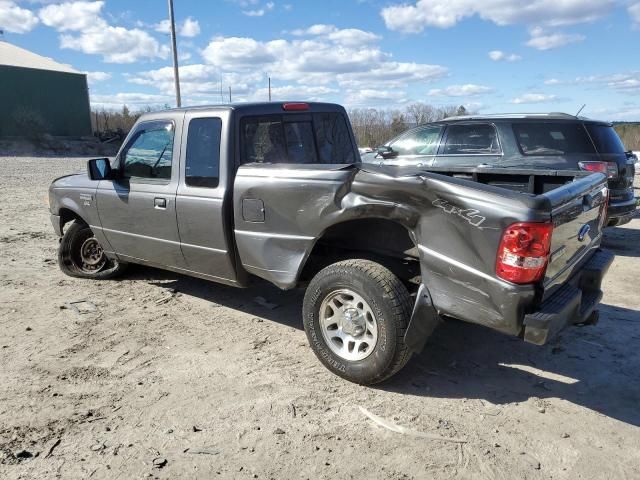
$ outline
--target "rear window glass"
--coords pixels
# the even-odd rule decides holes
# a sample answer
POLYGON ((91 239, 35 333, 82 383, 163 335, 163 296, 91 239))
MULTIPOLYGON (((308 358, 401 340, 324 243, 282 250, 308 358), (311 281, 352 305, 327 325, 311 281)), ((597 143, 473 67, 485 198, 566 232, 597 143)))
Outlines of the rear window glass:
POLYGON ((221 131, 222 123, 221 118, 195 118, 189 122, 187 138, 185 176, 185 183, 189 186, 213 188, 217 187, 219 182, 220 150, 221 131))
POLYGON ((495 128, 491 125, 483 124, 471 124, 469 125, 452 125, 447 128, 447 139, 441 154, 450 155, 467 155, 490 154, 500 154, 500 149, 495 128))
POLYGON ((584 154, 595 153, 594 146, 582 124, 576 123, 541 123, 527 122, 529 123, 514 124, 513 128, 520 148, 523 154, 528 155, 553 155, 584 154))
POLYGON ((586 127, 599 153, 606 154, 625 154, 625 147, 621 140, 613 128, 613 127, 602 125, 586 124, 586 127))
POLYGON ((262 117, 248 117, 243 119, 241 123, 241 163, 280 163, 311 164, 315 163, 334 164, 348 164, 356 161, 349 131, 343 116, 338 113, 315 113, 296 116, 286 116, 274 115, 262 117))

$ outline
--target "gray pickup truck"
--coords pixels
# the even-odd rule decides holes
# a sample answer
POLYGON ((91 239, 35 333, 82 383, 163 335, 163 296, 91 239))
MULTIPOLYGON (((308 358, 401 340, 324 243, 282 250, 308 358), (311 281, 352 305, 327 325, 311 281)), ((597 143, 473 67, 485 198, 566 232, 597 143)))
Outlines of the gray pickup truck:
POLYGON ((329 370, 351 381, 366 384, 380 382, 397 372, 424 344, 441 319, 453 318, 485 326, 542 345, 566 325, 596 322, 602 279, 613 257, 599 248, 607 204, 607 178, 603 173, 532 169, 415 167, 401 168, 362 164, 344 108, 337 105, 318 103, 261 103, 177 109, 142 115, 114 160, 90 159, 87 173, 56 178, 49 190, 51 219, 60 241, 59 262, 62 272, 75 277, 103 279, 120 274, 128 263, 145 264, 238 287, 246 287, 259 277, 283 289, 306 288, 302 309, 303 323, 312 349, 329 370))

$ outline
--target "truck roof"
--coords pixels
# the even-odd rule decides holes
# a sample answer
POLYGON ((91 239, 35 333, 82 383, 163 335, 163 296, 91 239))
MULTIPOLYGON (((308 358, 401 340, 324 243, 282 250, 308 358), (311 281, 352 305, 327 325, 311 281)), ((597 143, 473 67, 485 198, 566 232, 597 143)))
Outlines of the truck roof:
POLYGON ((306 104, 310 108, 301 111, 344 111, 343 107, 337 104, 320 102, 290 101, 273 101, 271 102, 240 102, 221 104, 202 105, 168 109, 167 112, 185 112, 215 110, 233 110, 248 114, 257 113, 279 113, 285 111, 284 105, 289 104, 306 104))

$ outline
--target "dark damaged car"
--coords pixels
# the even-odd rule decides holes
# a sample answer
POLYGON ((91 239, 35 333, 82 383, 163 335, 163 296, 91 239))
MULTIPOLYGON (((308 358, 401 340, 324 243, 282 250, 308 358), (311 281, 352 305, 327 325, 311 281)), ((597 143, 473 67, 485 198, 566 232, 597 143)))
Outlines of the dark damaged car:
POLYGON ((633 155, 627 151, 610 123, 598 121, 561 113, 545 114, 510 114, 451 117, 442 121, 417 126, 401 134, 373 152, 364 154, 362 158, 364 162, 394 166, 432 166, 453 168, 462 167, 533 168, 601 172, 607 175, 609 190, 608 226, 618 226, 629 222, 634 215, 636 207, 633 185, 635 171, 633 155))
POLYGON ((518 169, 462 167, 397 168, 362 164, 345 111, 338 105, 315 103, 272 103, 217 106, 170 110, 142 115, 114 160, 98 159, 88 161, 88 173, 59 178, 49 187, 52 225, 60 236, 59 265, 67 275, 104 280, 120 274, 129 263, 144 264, 242 288, 264 279, 282 289, 305 288, 302 320, 312 349, 329 370, 351 381, 366 384, 380 382, 397 372, 425 343, 441 320, 453 318, 485 326, 542 345, 566 325, 596 322, 602 279, 613 257, 599 248, 606 214, 607 182, 606 174, 559 169, 518 169))

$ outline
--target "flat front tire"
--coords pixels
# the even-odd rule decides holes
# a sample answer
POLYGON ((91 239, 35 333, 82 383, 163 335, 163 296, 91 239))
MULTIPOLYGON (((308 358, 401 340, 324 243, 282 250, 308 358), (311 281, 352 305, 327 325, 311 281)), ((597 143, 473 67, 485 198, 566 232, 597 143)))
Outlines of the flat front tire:
POLYGON ((89 226, 79 221, 74 221, 66 230, 61 240, 58 252, 58 262, 61 270, 67 275, 80 278, 109 279, 121 274, 127 265, 108 258, 104 252, 102 245, 98 242, 89 226))
POLYGON ((321 362, 332 372, 350 381, 361 384, 373 384, 385 380, 400 370, 409 360, 411 353, 405 343, 404 338, 412 309, 410 294, 401 281, 385 267, 371 260, 355 259, 335 263, 321 270, 311 281, 306 291, 303 304, 303 317, 305 330, 312 349, 321 362))

